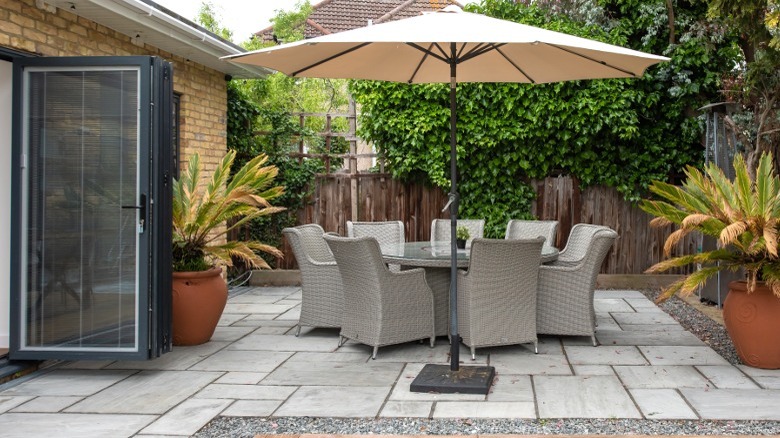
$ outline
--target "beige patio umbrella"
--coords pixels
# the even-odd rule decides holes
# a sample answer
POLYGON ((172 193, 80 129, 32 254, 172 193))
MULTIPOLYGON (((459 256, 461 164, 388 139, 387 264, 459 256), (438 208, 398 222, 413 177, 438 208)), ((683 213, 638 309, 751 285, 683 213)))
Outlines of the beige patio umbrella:
POLYGON ((451 362, 449 372, 428 364, 412 386, 413 391, 467 392, 486 393, 492 380, 492 367, 460 367, 457 321, 456 230, 458 203, 456 172, 456 82, 513 82, 534 84, 583 79, 640 77, 646 68, 667 58, 543 29, 463 11, 454 5, 443 10, 405 19, 318 37, 224 58, 229 61, 263 66, 296 77, 365 79, 412 83, 450 83, 451 128, 450 139, 451 188, 446 208, 450 208, 451 226, 451 280, 450 303, 451 362), (463 384, 473 377, 488 381, 476 383, 477 390, 463 384))

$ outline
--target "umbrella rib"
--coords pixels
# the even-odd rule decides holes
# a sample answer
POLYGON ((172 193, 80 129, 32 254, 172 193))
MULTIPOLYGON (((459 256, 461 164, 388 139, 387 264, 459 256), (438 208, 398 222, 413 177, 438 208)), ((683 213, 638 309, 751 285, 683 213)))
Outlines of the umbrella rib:
POLYGON ((543 43, 547 45, 588 60, 605 66, 614 70, 616 70, 635 78, 638 76, 630 71, 607 63, 582 54, 576 52, 567 48, 556 45, 557 44, 543 43))
MULTIPOLYGON (((415 69, 413 73, 408 81, 408 83, 412 83, 414 79, 419 71, 421 67, 429 55, 431 55, 430 50, 430 49, 433 45, 432 43, 427 50, 423 50, 423 56, 418 64, 415 69)), ((414 46, 414 44, 410 42, 410 45, 414 46)))
MULTIPOLYGON (((407 45, 416 49, 443 62, 450 62, 446 57, 433 52, 430 48, 427 49, 415 43, 407 42, 407 45)), ((431 47, 434 45, 432 42, 431 47)), ((440 46, 438 50, 441 50, 440 46)))
POLYGON ((503 57, 518 71, 529 80, 530 83, 535 84, 536 84, 536 81, 532 78, 519 66, 502 51, 498 48, 496 48, 496 51, 503 57))
POLYGON ((313 64, 311 64, 303 68, 292 73, 290 76, 295 77, 299 74, 335 59, 359 49, 371 44, 370 42, 366 42, 356 46, 321 60, 313 64))
POLYGON ((493 43, 480 43, 460 58, 461 62, 471 59, 493 50, 497 50, 501 47, 505 45, 506 43, 497 44, 493 43))

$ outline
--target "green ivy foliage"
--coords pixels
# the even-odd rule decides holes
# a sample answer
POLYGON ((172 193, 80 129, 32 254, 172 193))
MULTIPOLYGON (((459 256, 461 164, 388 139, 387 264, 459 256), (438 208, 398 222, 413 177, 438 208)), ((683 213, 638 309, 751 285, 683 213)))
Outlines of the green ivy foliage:
MULTIPOLYGON (((280 170, 275 180, 285 187, 285 192, 274 201, 275 205, 287 208, 285 212, 256 219, 249 225, 249 239, 260 241, 280 248, 283 228, 296 225, 297 221, 296 213, 306 205, 313 189, 312 183, 316 174, 324 171, 324 166, 321 160, 311 159, 300 161, 289 156, 293 139, 298 136, 309 138, 316 137, 314 132, 295 123, 290 113, 270 108, 260 108, 239 81, 230 81, 228 85, 228 133, 227 140, 228 148, 237 152, 235 169, 261 153, 266 153, 270 162, 280 170), (268 131, 268 135, 259 136, 255 134, 260 128, 262 122, 268 131)), ((275 259, 265 254, 260 254, 270 266, 275 267, 275 259)))
MULTIPOLYGON (((702 23, 707 9, 686 4, 678 6, 676 23, 679 42, 670 46, 664 0, 602 1, 609 25, 584 24, 533 6, 498 0, 487 0, 466 6, 470 11, 671 57, 671 61, 649 69, 642 78, 581 81, 535 85, 504 83, 465 83, 457 85, 457 165, 461 198, 460 217, 486 218, 486 237, 502 237, 507 219, 530 217, 530 206, 535 195, 528 181, 562 174, 575 176, 583 186, 602 185, 614 187, 629 200, 638 200, 652 180, 668 180, 670 176, 679 174, 686 164, 699 163, 703 157, 700 142, 703 126, 695 110, 708 102, 717 101, 720 75, 734 59, 733 44, 702 23)), ((373 143, 386 155, 391 172, 398 178, 426 180, 447 190, 449 186, 449 84, 412 85, 371 81, 352 81, 349 88, 361 106, 360 135, 373 143)))

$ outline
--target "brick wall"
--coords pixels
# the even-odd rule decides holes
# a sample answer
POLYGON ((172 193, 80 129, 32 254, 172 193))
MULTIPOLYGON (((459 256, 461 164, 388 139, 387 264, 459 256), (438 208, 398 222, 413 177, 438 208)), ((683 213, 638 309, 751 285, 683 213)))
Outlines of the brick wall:
POLYGON ((0 0, 0 46, 44 56, 106 56, 149 55, 158 56, 172 62, 174 66, 174 91, 180 94, 180 133, 181 163, 185 165, 190 153, 199 152, 207 174, 215 167, 226 151, 227 109, 226 84, 222 73, 148 45, 134 43, 130 37, 59 8, 53 13, 36 7, 36 0, 0 0))

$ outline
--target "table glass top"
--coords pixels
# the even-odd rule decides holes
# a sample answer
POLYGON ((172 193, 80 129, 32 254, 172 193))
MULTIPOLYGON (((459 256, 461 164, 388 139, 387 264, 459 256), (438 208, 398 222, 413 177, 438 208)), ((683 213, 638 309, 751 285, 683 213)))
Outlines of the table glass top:
MULTIPOLYGON (((439 242, 433 243, 429 241, 423 242, 408 242, 401 244, 388 244, 381 247, 383 257, 386 262, 396 261, 402 263, 407 262, 411 265, 416 264, 420 266, 449 266, 450 261, 451 247, 449 242, 439 242)), ((555 260, 560 252, 556 248, 549 246, 542 246, 542 263, 555 260)), ((459 267, 467 267, 469 262, 470 249, 457 250, 457 263, 459 267)))

